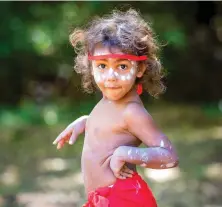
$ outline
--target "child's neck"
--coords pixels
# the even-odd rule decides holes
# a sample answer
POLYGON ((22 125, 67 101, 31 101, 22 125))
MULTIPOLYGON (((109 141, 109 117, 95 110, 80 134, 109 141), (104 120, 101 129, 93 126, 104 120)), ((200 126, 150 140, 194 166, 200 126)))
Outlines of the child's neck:
POLYGON ((110 100, 105 96, 103 96, 103 100, 109 102, 111 102, 115 104, 121 104, 126 103, 132 101, 136 101, 141 102, 140 98, 136 91, 135 87, 133 87, 125 96, 120 99, 113 101, 115 100, 110 100))

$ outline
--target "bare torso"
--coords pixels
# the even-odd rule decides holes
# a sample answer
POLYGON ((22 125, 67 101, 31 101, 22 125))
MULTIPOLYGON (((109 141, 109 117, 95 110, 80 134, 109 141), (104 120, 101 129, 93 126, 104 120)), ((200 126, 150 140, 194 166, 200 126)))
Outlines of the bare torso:
MULTIPOLYGON (((141 141, 128 132, 124 123, 123 114, 123 105, 117 105, 109 101, 105 101, 102 99, 93 110, 90 115, 88 119, 86 124, 85 137, 82 155, 82 159, 81 163, 84 180, 85 188, 87 193, 101 187, 112 185, 117 180, 109 166, 111 157, 115 149, 122 145, 129 146, 139 146, 141 143, 141 141)), ((136 170, 136 166, 128 163, 127 164, 128 167, 133 170, 136 170)))

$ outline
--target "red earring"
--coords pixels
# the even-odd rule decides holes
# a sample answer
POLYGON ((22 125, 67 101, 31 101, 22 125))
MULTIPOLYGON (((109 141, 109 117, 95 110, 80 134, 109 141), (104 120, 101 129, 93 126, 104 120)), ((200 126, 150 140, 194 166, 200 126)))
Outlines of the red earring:
POLYGON ((140 95, 141 95, 143 91, 142 84, 140 82, 137 86, 137 94, 140 95))

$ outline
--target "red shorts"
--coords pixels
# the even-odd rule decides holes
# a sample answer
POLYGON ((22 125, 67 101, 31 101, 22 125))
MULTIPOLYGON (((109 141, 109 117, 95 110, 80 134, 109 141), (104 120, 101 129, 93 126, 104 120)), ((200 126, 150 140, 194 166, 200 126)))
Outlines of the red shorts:
POLYGON ((155 199, 150 189, 147 184, 141 177, 138 173, 135 172, 131 178, 123 179, 117 179, 117 180, 111 188, 111 186, 99 188, 96 190, 88 194, 88 202, 81 207, 157 207, 157 204, 155 199))

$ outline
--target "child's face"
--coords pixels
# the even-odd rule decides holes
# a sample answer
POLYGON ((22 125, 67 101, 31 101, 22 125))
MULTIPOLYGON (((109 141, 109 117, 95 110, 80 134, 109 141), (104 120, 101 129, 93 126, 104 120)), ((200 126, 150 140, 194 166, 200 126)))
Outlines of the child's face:
MULTIPOLYGON (((138 62, 125 59, 111 58, 106 58, 108 59, 94 60, 92 62, 92 72, 96 83, 102 92, 104 96, 105 96, 110 100, 118 100, 125 96, 131 89, 134 85, 136 77, 141 77, 141 76, 138 72, 137 67, 137 63, 138 62)), ((111 48, 110 52, 110 47, 105 46, 101 45, 99 45, 95 48, 93 56, 112 54, 111 53, 111 50, 114 55, 115 54, 124 54, 119 48, 115 47, 111 48)))

